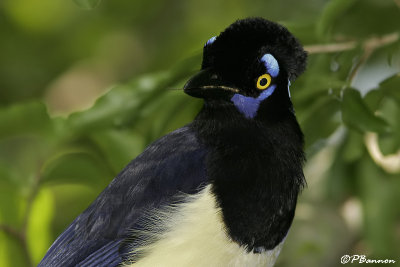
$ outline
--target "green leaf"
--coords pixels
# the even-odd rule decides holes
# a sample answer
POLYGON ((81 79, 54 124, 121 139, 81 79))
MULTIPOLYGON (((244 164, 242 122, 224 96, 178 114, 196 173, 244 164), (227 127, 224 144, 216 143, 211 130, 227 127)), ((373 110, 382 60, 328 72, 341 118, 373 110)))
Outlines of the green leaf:
POLYGON ((353 59, 361 54, 358 48, 353 50, 340 53, 318 54, 310 55, 308 62, 308 67, 306 73, 299 78, 291 87, 294 102, 301 102, 306 108, 313 103, 318 95, 335 94, 339 95, 338 91, 346 85, 349 73, 353 67, 354 64, 353 59))
POLYGON ((179 94, 179 96, 177 92, 169 95, 169 99, 163 100, 166 102, 168 101, 172 103, 170 108, 163 114, 158 115, 160 123, 155 131, 155 137, 157 138, 168 133, 169 132, 181 127, 186 124, 191 122, 199 111, 203 104, 203 101, 199 99, 194 99, 187 96, 183 94, 179 94))
POLYGON ((3 178, 11 179, 15 186, 21 191, 29 191, 29 187, 33 184, 44 161, 51 155, 54 148, 50 135, 41 136, 43 135, 31 134, 33 135, 20 135, 8 137, 0 140, 0 166, 4 166, 9 170, 10 176, 0 177, 3 178))
POLYGON ((400 136, 398 133, 400 130, 400 123, 399 119, 400 111, 400 74, 396 74, 381 82, 378 89, 372 90, 365 96, 365 100, 369 108, 374 111, 377 110, 381 116, 385 118, 389 125, 392 130, 390 133, 379 134, 379 146, 381 151, 384 155, 396 153, 400 147, 400 136))
POLYGON ((371 111, 377 111, 384 97, 384 94, 382 90, 378 90, 374 89, 375 90, 371 90, 365 95, 364 100, 365 103, 371 111))
POLYGON ((202 105, 203 101, 198 99, 192 98, 182 93, 182 91, 175 90, 167 93, 155 100, 143 110, 143 118, 136 125, 137 128, 144 129, 143 134, 147 136, 146 144, 188 123, 192 121, 202 105), (162 107, 162 112, 160 112, 160 107, 162 107))
POLYGON ((101 1, 102 0, 74 0, 75 3, 80 7, 86 9, 92 9, 98 6, 101 1))
MULTIPOLYGON (((320 95, 314 102, 309 105, 307 109, 303 110, 303 112, 299 112, 299 121, 304 133, 307 148, 311 147, 318 141, 322 139, 326 138, 335 131, 340 124, 340 122, 335 116, 340 109, 340 103, 337 99, 332 96, 328 95, 320 95), (318 125, 318 131, 314 126, 318 125)), ((309 151, 308 153, 315 152, 313 151, 309 151)))
POLYGON ((198 55, 185 61, 173 68, 169 71, 141 76, 125 86, 116 86, 103 96, 99 98, 93 107, 85 111, 72 114, 67 120, 70 126, 72 131, 81 134, 85 134, 115 127, 124 127, 131 126, 143 115, 142 110, 148 105, 152 103, 158 98, 163 96, 168 90, 168 88, 177 88, 178 83, 180 87, 184 81, 192 74, 199 64, 200 59, 198 55))
POLYGON ((345 124, 349 127, 351 127, 361 132, 371 131, 381 133, 390 131, 389 130, 388 124, 381 118, 374 115, 369 109, 363 100, 361 96, 360 92, 354 89, 349 88, 344 90, 342 104, 341 108, 342 110, 342 119, 345 124))
POLYGON ((27 242, 31 257, 35 265, 37 265, 43 257, 45 253, 50 246, 52 242, 51 227, 52 217, 53 219, 54 200, 52 195, 49 189, 43 188, 38 194, 32 204, 31 211, 29 215, 28 223, 27 228, 27 242))
POLYGON ((107 159, 109 163, 112 167, 114 173, 118 173, 125 165, 141 152, 143 151, 144 145, 144 137, 138 134, 131 131, 124 130, 106 130, 101 132, 93 133, 90 138, 91 138, 107 159))
POLYGON ((24 209, 24 199, 21 193, 20 188, 7 177, 13 175, 4 167, 0 165, 0 224, 4 224, 11 225, 16 228, 20 227, 22 221, 24 209))
POLYGON ((53 234, 53 240, 64 231, 69 224, 93 202, 96 198, 104 189, 104 187, 94 187, 93 185, 83 184, 62 184, 58 185, 49 187, 52 193, 55 207, 54 212, 53 220, 51 226, 53 234))
MULTIPOLYGON (((380 36, 398 31, 400 23, 399 9, 395 2, 395 1, 364 0, 360 1, 357 1, 347 9, 345 13, 343 12, 340 17, 336 20, 332 34, 336 36, 340 35, 343 36, 348 36, 353 39, 360 39, 369 38, 372 36, 380 36), (386 25, 383 28, 382 25, 386 25)), ((338 1, 330 1, 334 3, 338 1)))
POLYGON ((390 96, 394 98, 398 101, 400 102, 400 73, 398 73, 380 83, 380 84, 379 88, 385 93, 383 94, 390 96))
POLYGON ((43 103, 39 102, 30 102, 28 103, 21 103, 13 105, 0 109, 0 138, 16 135, 41 132, 45 132, 51 128, 50 119, 46 107, 43 103))
POLYGON ((351 162, 355 162, 362 157, 365 152, 365 147, 363 137, 358 131, 353 131, 349 130, 347 136, 345 139, 340 156, 341 160, 342 160, 348 164, 351 162))
MULTIPOLYGON (((0 165, 0 225, 11 227, 17 231, 19 231, 23 223, 24 212, 26 207, 24 198, 21 194, 20 189, 13 182, 11 178, 14 174, 4 166, 0 165)), ((26 266, 27 260, 24 256, 23 250, 20 242, 16 237, 6 232, 0 227, 0 266, 26 266)))
POLYGON ((354 195, 354 193, 357 189, 354 181, 356 177, 355 176, 353 171, 354 167, 354 163, 346 161, 343 152, 346 153, 346 146, 349 141, 349 131, 346 131, 342 139, 344 141, 339 144, 335 152, 337 152, 332 154, 331 159, 332 160, 330 170, 327 174, 328 179, 326 181, 326 185, 324 189, 326 190, 326 197, 338 203, 340 203, 350 196, 348 195, 354 195))
POLYGON ((385 98, 382 102, 381 108, 379 109, 379 113, 388 123, 392 129, 392 133, 382 134, 379 135, 379 146, 381 151, 384 155, 397 153, 400 148, 400 134, 399 136, 400 128, 400 122, 399 118, 400 114, 400 107, 399 102, 392 98, 385 98))
POLYGON ((59 155, 45 163, 42 172, 42 176, 41 183, 46 185, 63 184, 71 184, 75 183, 80 184, 85 184, 102 187, 114 176, 108 167, 104 162, 93 155, 85 152, 70 152, 59 155))
POLYGON ((328 35, 331 29, 338 18, 353 5, 359 0, 334 0, 328 2, 323 11, 318 23, 317 22, 316 31, 318 37, 322 38, 328 35))
POLYGON ((7 234, 0 230, 0 265, 5 267, 10 266, 29 266, 26 254, 25 254, 22 246, 20 241, 16 238, 8 234, 7 234))
POLYGON ((117 126, 121 126, 125 125, 129 117, 134 115, 136 113, 136 109, 143 103, 146 93, 142 93, 138 92, 129 86, 117 86, 113 88, 106 94, 98 99, 93 107, 86 111, 73 113, 68 119, 68 122, 73 132, 82 133, 88 133, 99 130, 112 128, 117 126))
POLYGON ((396 228, 396 218, 398 218, 398 205, 394 204, 399 193, 398 180, 398 175, 390 175, 386 173, 374 163, 367 155, 365 158, 359 161, 357 180, 359 194, 363 204, 365 238, 375 255, 379 257, 391 257, 396 254, 396 248, 395 244, 396 236, 392 234, 396 228))

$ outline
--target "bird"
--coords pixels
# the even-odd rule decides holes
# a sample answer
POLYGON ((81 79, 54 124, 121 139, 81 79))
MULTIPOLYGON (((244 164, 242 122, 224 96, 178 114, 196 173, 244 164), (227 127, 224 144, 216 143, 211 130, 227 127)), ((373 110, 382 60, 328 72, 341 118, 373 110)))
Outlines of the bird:
POLYGON ((235 21, 218 35, 209 39, 203 47, 203 57, 200 70, 186 82, 182 90, 190 96, 203 99, 203 106, 192 122, 156 140, 126 166, 99 195, 89 207, 79 215, 53 243, 38 266, 159 266, 163 267, 198 266, 274 266, 293 221, 298 197, 306 185, 303 169, 305 163, 304 138, 292 104, 289 85, 306 70, 307 54, 299 40, 282 25, 260 17, 250 17, 235 21))

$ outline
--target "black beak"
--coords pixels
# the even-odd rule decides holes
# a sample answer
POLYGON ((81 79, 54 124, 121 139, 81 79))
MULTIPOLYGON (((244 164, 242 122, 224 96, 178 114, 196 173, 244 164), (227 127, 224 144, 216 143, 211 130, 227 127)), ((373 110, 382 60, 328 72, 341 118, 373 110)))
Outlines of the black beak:
POLYGON ((225 82, 218 76, 212 68, 201 70, 201 71, 194 76, 185 84, 184 88, 184 92, 189 95, 194 97, 201 98, 219 98, 224 97, 231 96, 236 93, 239 93, 239 90, 233 87, 227 86, 225 82))

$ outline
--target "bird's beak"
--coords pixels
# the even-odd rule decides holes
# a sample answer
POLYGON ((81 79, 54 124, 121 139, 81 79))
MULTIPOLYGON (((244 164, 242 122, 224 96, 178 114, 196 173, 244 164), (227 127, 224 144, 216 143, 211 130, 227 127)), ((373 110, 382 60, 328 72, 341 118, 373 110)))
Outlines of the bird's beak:
POLYGON ((218 76, 212 68, 202 70, 195 75, 185 84, 184 88, 184 92, 189 95, 194 97, 203 98, 216 98, 225 97, 229 95, 233 95, 235 93, 239 93, 239 90, 233 87, 227 86, 225 82, 218 76))

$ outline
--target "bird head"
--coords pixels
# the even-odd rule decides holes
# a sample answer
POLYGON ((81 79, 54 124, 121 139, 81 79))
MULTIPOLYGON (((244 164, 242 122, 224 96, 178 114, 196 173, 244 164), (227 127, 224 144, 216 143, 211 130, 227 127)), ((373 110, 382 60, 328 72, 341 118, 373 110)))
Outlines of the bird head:
POLYGON ((305 70, 307 55, 298 40, 284 27, 276 23, 260 18, 249 18, 237 21, 224 30, 220 35, 213 37, 206 42, 203 52, 203 60, 200 72, 190 79, 184 87, 184 91, 191 96, 205 99, 206 103, 228 103, 235 106, 242 115, 250 119, 256 117, 260 109, 287 109, 291 107, 289 84, 305 70))

